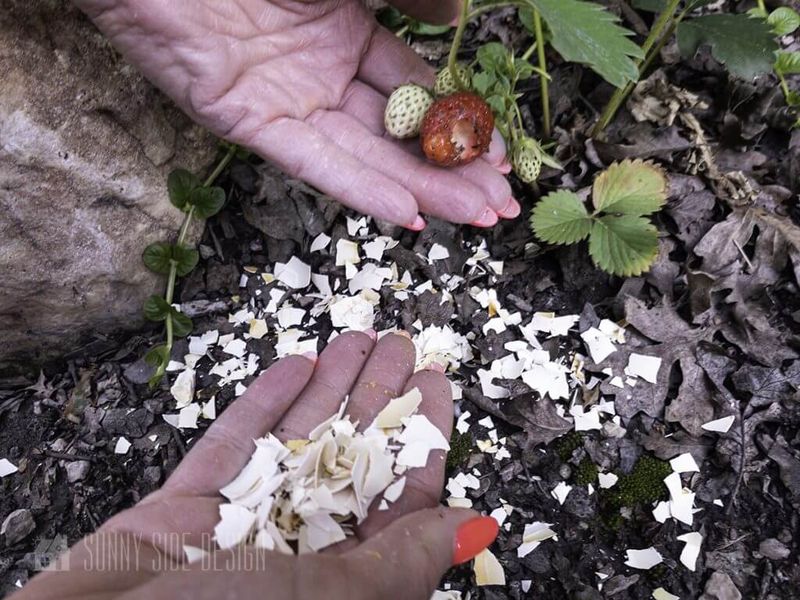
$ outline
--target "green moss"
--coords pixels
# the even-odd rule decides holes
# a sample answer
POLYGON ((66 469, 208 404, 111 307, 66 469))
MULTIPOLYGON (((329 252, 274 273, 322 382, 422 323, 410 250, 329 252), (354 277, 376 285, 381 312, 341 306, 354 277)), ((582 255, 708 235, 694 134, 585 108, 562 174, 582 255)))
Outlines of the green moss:
POLYGON ((566 462, 571 458, 574 451, 582 446, 583 438, 581 434, 575 431, 570 431, 570 432, 558 438, 554 443, 555 449, 561 461, 566 462))
POLYGON ((593 484, 598 478, 598 467, 593 463, 589 457, 585 457, 575 470, 574 475, 575 484, 585 486, 589 484, 593 484))
POLYGON ((613 492, 611 497, 612 505, 616 507, 632 507, 643 504, 651 504, 664 498, 667 491, 663 481, 673 470, 668 462, 660 460, 649 455, 644 455, 638 459, 631 473, 620 476, 616 486, 609 491, 613 492))
POLYGON ((448 472, 461 466, 466 462, 471 453, 473 446, 473 439, 469 433, 462 434, 454 429, 451 436, 450 443, 450 450, 447 456, 446 463, 446 468, 448 472))

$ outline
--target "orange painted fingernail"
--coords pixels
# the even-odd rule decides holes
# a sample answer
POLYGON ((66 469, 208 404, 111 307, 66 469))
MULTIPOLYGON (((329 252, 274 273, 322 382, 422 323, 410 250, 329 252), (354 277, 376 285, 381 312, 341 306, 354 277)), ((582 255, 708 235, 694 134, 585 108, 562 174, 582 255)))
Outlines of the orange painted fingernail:
POLYGON ((470 520, 460 525, 456 533, 455 545, 453 557, 453 565, 457 565, 472 559, 483 550, 493 543, 497 536, 499 531, 499 526, 496 520, 491 517, 485 516, 470 520))
POLYGON ((407 228, 413 231, 422 231, 426 227, 426 223, 424 219, 418 214, 413 223, 408 226, 407 228))

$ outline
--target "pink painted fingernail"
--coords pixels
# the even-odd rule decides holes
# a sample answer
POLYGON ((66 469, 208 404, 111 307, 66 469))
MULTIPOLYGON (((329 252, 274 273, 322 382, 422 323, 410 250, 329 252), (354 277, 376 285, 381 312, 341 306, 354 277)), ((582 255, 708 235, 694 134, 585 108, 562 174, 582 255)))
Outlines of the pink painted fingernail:
POLYGON ((443 364, 436 362, 432 362, 428 367, 429 370, 435 371, 441 373, 445 373, 445 368, 443 364))
POLYGON ((313 363, 316 363, 318 359, 318 356, 316 352, 307 352, 302 354, 303 357, 307 359, 313 363))
POLYGON ((508 219, 512 219, 518 217, 521 211, 521 207, 519 203, 512 197, 510 197, 506 206, 501 210, 499 210, 497 214, 501 217, 508 219))
POLYGON ((512 170, 512 165, 506 158, 500 164, 495 167, 500 173, 504 175, 508 175, 512 170))
POLYGON ((419 214, 411 225, 407 226, 407 228, 413 231, 422 231, 426 227, 426 223, 424 219, 423 219, 419 214))
POLYGON ((498 215, 492 210, 486 207, 483 212, 479 218, 475 221, 470 224, 477 227, 491 227, 495 225, 498 221, 498 215))
POLYGON ((377 339, 377 332, 373 329, 368 329, 361 332, 368 336, 374 341, 378 340, 377 339))

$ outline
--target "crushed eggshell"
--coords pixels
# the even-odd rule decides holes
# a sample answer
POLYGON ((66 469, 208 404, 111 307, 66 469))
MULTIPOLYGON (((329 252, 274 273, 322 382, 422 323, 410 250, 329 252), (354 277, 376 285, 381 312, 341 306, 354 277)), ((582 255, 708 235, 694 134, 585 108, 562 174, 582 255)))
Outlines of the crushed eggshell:
POLYGON ((692 532, 678 536, 677 540, 686 543, 681 553, 680 558, 681 563, 692 572, 694 572, 696 568, 696 562, 699 554, 703 539, 703 536, 697 532, 692 532))
POLYGON ((14 473, 18 472, 18 467, 12 463, 6 458, 2 458, 0 461, 0 477, 5 477, 14 473))
POLYGON ((117 441, 115 445, 114 452, 116 454, 127 454, 131 446, 131 442, 122 435, 117 441))
POLYGON ((502 566, 492 552, 487 548, 475 556, 473 568, 477 586, 498 585, 503 586, 506 582, 505 574, 502 566))
POLYGON ((734 422, 736 417, 733 415, 714 420, 701 425, 701 428, 707 431, 722 433, 727 433, 734 422))
POLYGON ((642 549, 630 549, 626 550, 627 559, 624 564, 631 567, 642 570, 648 570, 664 561, 663 556, 653 547, 642 549))

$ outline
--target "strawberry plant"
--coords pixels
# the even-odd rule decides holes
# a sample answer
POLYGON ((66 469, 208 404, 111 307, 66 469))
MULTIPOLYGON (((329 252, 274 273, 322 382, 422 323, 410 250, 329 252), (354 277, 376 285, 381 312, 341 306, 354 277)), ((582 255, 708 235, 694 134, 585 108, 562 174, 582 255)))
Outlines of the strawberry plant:
POLYGON ((187 170, 177 169, 169 174, 167 182, 169 201, 185 214, 175 243, 159 242, 148 245, 143 254, 143 263, 153 272, 168 276, 164 296, 152 295, 146 300, 143 307, 144 315, 150 321, 163 322, 165 326, 165 343, 151 347, 144 360, 155 370, 149 381, 150 387, 155 387, 163 377, 170 359, 174 338, 188 336, 192 329, 191 319, 173 306, 176 278, 188 275, 198 263, 199 252, 185 243, 192 219, 207 219, 220 211, 226 200, 223 188, 212 186, 215 180, 238 151, 237 145, 229 145, 228 150, 209 176, 203 181, 187 170))
POLYGON ((648 270, 658 253, 658 236, 656 228, 647 217, 661 208, 665 201, 667 184, 663 172, 652 163, 627 160, 612 165, 596 177, 591 193, 592 213, 588 210, 585 202, 575 192, 560 190, 548 194, 534 208, 531 220, 532 228, 539 239, 550 244, 576 244, 588 238, 590 255, 597 266, 610 274, 624 276, 637 276, 648 270))
MULTIPOLYGON (((464 0, 460 16, 448 57, 447 67, 438 76, 433 92, 439 97, 461 92, 475 92, 484 98, 494 112, 495 122, 507 142, 509 158, 522 181, 533 183, 538 176, 542 163, 558 168, 558 163, 546 154, 538 141, 527 135, 517 103, 519 96, 515 86, 537 73, 541 83, 542 122, 544 137, 550 137, 551 121, 548 88, 550 77, 548 73, 546 49, 549 44, 564 60, 584 63, 615 86, 622 86, 638 77, 637 65, 633 60, 643 57, 642 51, 630 38, 632 32, 620 26, 617 17, 598 4, 582 0, 464 0), (532 34, 532 45, 519 56, 498 43, 488 43, 479 48, 473 64, 465 65, 458 62, 461 44, 467 25, 477 17, 489 11, 508 6, 517 7, 520 21, 532 34), (530 61, 535 52, 537 63, 535 67, 530 61)), ((396 118, 390 119, 387 110, 387 131, 392 132, 391 126, 397 124, 399 130, 405 133, 409 129, 408 122, 400 126, 396 118)), ((405 113, 417 111, 409 104, 405 113)), ((442 164, 456 164, 451 161, 442 164)))
POLYGON ((634 0, 633 7, 658 14, 642 47, 645 57, 637 62, 638 75, 616 90, 595 126, 593 134, 597 136, 608 126, 633 89, 636 83, 649 68, 667 42, 675 35, 680 53, 685 58, 692 58, 700 46, 708 45, 715 59, 724 64, 732 75, 746 79, 770 72, 775 64, 775 53, 779 49, 774 35, 783 35, 780 31, 793 31, 798 24, 793 16, 798 14, 790 9, 779 9, 771 14, 767 13, 763 0, 759 0, 759 6, 747 14, 708 14, 691 17, 694 10, 713 4, 713 0, 634 0))

